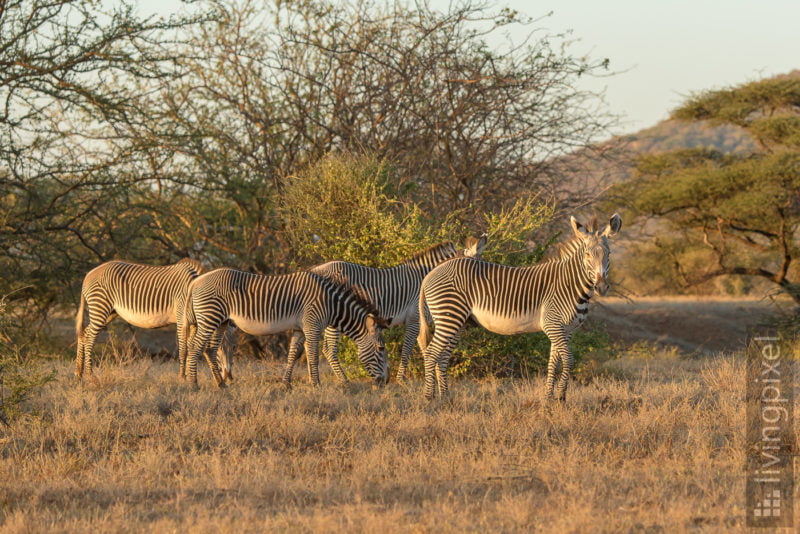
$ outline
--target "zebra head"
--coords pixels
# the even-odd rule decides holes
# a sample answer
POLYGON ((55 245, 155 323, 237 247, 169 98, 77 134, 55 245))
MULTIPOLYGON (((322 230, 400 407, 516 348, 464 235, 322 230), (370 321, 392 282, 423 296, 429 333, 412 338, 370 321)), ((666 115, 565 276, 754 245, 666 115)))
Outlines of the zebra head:
POLYGON ((366 330, 365 334, 354 340, 358 348, 358 357, 370 376, 372 377, 375 386, 382 386, 389 382, 389 368, 387 352, 383 337, 383 330, 388 327, 390 321, 383 320, 370 312, 365 319, 364 325, 366 330))
POLYGON ((621 228, 622 222, 619 214, 615 213, 610 219, 609 223, 601 232, 598 228, 597 219, 592 219, 589 229, 577 221, 573 216, 570 220, 571 225, 576 236, 580 241, 584 256, 583 262, 586 275, 592 282, 596 291, 601 295, 606 295, 610 287, 607 279, 610 263, 609 257, 610 253, 608 238, 618 233, 621 228))

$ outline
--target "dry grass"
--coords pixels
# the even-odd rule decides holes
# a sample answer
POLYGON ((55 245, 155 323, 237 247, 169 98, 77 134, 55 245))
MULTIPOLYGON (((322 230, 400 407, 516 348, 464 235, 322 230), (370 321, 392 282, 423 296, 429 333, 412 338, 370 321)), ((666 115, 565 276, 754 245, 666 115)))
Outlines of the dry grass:
POLYGON ((542 381, 454 380, 452 398, 445 402, 424 403, 419 381, 406 388, 393 384, 380 392, 356 383, 347 392, 333 385, 330 375, 316 391, 299 379, 293 392, 285 392, 276 381, 281 369, 259 362, 237 364, 237 382, 224 391, 213 388, 207 375, 196 393, 177 382, 177 363, 125 358, 103 365, 94 384, 79 386, 71 379, 72 362, 55 362, 58 379, 46 386, 30 405, 31 413, 0 434, 0 528, 5 532, 164 532, 361 531, 424 532, 429 531, 660 532, 744 530, 744 362, 735 356, 688 363, 667 354, 662 370, 659 358, 619 360, 614 373, 624 379, 597 378, 587 385, 573 383, 565 407, 541 402, 542 381))

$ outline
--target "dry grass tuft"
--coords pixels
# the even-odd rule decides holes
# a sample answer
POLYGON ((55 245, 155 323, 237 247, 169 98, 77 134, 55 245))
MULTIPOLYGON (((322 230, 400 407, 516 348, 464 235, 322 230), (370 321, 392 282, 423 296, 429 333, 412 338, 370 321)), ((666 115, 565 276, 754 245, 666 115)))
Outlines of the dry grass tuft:
POLYGON ((636 357, 607 363, 619 366, 618 374, 594 373, 589 384, 572 383, 566 406, 542 402, 542 381, 456 380, 450 400, 432 403, 423 402, 420 383, 374 391, 365 383, 355 383, 345 392, 328 377, 317 391, 299 380, 289 393, 276 381, 281 369, 259 362, 238 363, 238 380, 226 390, 215 389, 208 378, 195 393, 177 381, 177 363, 105 356, 95 382, 78 386, 71 377, 72 363, 55 363, 58 379, 44 387, 29 407, 31 414, 3 431, 0 465, 0 525, 4 532, 78 531, 235 532, 344 530, 404 532, 447 531, 666 532, 699 531, 714 532, 744 528, 744 362, 732 355, 703 361, 636 357))

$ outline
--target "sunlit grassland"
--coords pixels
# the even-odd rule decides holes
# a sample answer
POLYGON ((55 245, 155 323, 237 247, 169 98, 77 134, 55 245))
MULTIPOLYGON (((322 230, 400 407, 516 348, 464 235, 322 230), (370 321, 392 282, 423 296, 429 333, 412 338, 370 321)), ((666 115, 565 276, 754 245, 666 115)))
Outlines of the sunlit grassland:
POLYGON ((71 361, 49 360, 57 376, 28 402, 25 414, 0 432, 0 526, 4 532, 80 531, 233 532, 345 530, 403 532, 450 531, 660 532, 744 530, 744 358, 740 355, 685 360, 672 353, 639 354, 607 362, 583 384, 573 381, 565 406, 542 402, 542 380, 454 380, 450 400, 424 402, 420 380, 375 391, 358 381, 344 391, 325 373, 322 388, 312 390, 299 366, 294 390, 288 393, 279 385, 280 365, 255 361, 236 363, 237 379, 227 390, 213 388, 206 370, 198 392, 177 381, 177 362, 127 358, 103 362, 93 383, 75 384, 71 361))

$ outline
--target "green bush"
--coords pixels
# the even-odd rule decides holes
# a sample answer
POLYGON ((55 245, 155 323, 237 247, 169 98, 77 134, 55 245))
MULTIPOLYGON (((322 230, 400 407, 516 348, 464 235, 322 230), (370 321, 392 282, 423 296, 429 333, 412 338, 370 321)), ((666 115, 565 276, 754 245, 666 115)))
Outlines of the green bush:
MULTIPOLYGON (((540 332, 507 336, 493 333, 478 327, 467 329, 453 352, 450 367, 454 376, 464 376, 527 377, 545 370, 549 359, 550 343, 545 334, 540 332)), ((582 368, 583 362, 591 359, 592 355, 601 355, 605 358, 614 353, 607 332, 597 327, 588 325, 573 332, 570 344, 574 359, 573 373, 578 373, 582 368)))
POLYGON ((428 245, 452 238, 448 235, 455 226, 454 221, 445 221, 437 225, 426 220, 415 204, 403 198, 404 190, 392 166, 386 161, 369 154, 342 153, 329 155, 289 179, 283 193, 283 213, 286 223, 286 230, 299 261, 305 264, 337 259, 377 267, 393 265, 428 245))
MULTIPOLYGON (((447 240, 455 241, 486 231, 489 237, 484 259, 511 265, 530 265, 539 261, 557 236, 543 241, 536 238, 553 216, 555 207, 534 195, 526 195, 494 213, 452 212, 443 220, 434 220, 425 216, 407 193, 414 185, 403 185, 390 163, 369 154, 331 154, 291 178, 285 186, 283 213, 288 233, 298 259, 305 264, 337 259, 378 267, 395 265, 428 245, 447 240)), ((546 368, 549 355, 549 340, 542 334, 503 336, 478 328, 468 328, 453 355, 452 372, 457 376, 526 376, 546 368)), ((571 345, 578 363, 582 354, 596 350, 610 351, 607 334, 594 329, 576 331, 571 345)), ((350 376, 364 376, 364 371, 357 361, 355 346, 344 338, 340 346, 339 358, 350 376)), ((384 334, 393 368, 397 368, 404 329, 393 329, 384 334)), ((411 374, 422 373, 418 350, 409 365, 411 374)))

